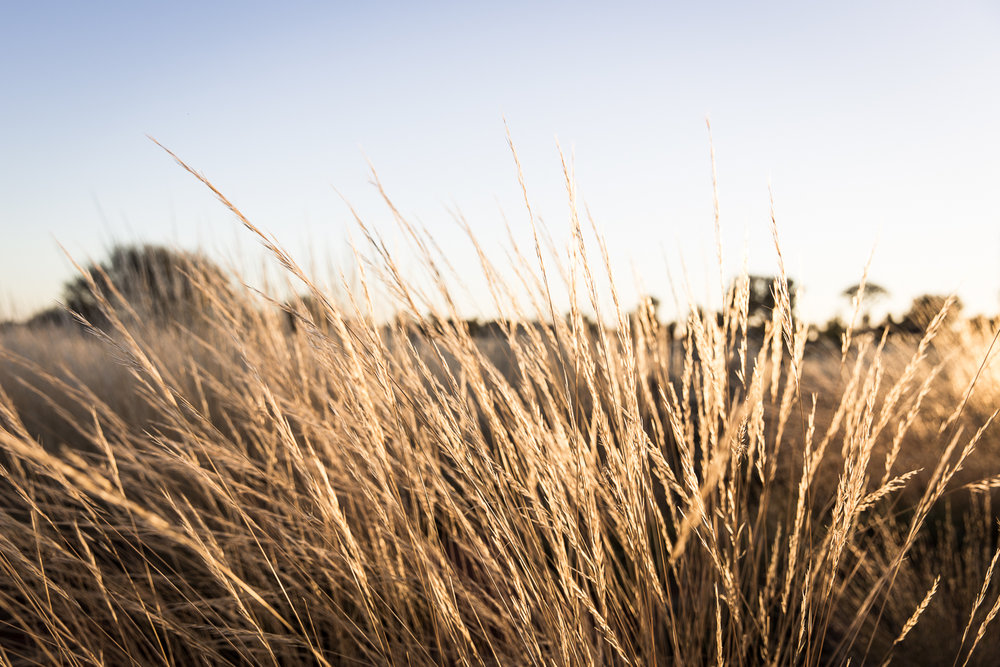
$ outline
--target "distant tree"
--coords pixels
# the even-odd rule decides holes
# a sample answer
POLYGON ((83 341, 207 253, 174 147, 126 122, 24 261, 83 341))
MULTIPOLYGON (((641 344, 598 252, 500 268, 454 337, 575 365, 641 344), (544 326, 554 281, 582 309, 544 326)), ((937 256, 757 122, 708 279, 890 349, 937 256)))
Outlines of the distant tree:
MULTIPOLYGON (((862 298, 866 300, 876 301, 889 296, 889 291, 878 283, 866 282, 862 298)), ((842 293, 841 295, 852 299, 856 297, 861 288, 860 282, 847 288, 842 293)))
MULTIPOLYGON (((751 328, 762 329, 766 322, 770 321, 776 305, 774 291, 776 276, 749 275, 749 298, 748 317, 751 328)), ((788 288, 791 308, 794 315, 797 301, 795 281, 788 278, 788 288)))
MULTIPOLYGON (((863 301, 860 305, 862 318, 862 326, 866 328, 870 327, 870 306, 874 303, 886 298, 889 294, 888 290, 879 284, 870 282, 866 282, 864 286, 864 290, 861 296, 863 301)), ((853 307, 853 302, 861 290, 861 284, 857 283, 846 288, 841 294, 846 298, 850 299, 853 307)))
POLYGON ((80 314, 97 327, 106 324, 106 317, 100 307, 98 293, 115 308, 122 309, 123 301, 143 319, 190 322, 206 305, 199 283, 208 283, 220 288, 228 283, 224 273, 220 268, 202 255, 154 245, 115 246, 106 261, 86 267, 93 284, 83 274, 66 283, 63 289, 63 300, 66 308, 80 314))
MULTIPOLYGON (((913 299, 910 308, 903 317, 900 329, 912 333, 924 332, 933 319, 943 308, 947 302, 948 296, 924 294, 913 299)), ((957 297, 946 315, 946 321, 954 321, 962 311, 964 304, 957 297)))

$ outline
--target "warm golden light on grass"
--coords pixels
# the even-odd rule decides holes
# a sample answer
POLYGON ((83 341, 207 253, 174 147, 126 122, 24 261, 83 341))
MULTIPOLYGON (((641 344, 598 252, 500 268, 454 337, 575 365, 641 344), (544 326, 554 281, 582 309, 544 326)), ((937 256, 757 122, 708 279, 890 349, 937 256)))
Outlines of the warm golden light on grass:
POLYGON ((796 319, 784 267, 779 271, 771 320, 758 326, 749 318, 749 276, 735 280, 720 313, 691 308, 678 338, 645 307, 628 314, 619 302, 602 241, 600 258, 588 257, 582 224, 574 215, 567 257, 548 254, 536 234, 531 251, 513 254, 514 270, 529 291, 530 306, 521 306, 487 251, 471 240, 505 321, 479 337, 459 317, 435 244, 393 208, 441 296, 428 300, 406 280, 378 235, 358 220, 377 261, 357 265, 361 289, 332 298, 203 177, 192 170, 267 247, 308 296, 281 305, 223 275, 184 265, 200 306, 195 316, 154 319, 138 305, 130 313, 112 280, 90 279, 103 322, 89 334, 72 325, 0 333, 0 660, 5 664, 693 664, 992 663, 1000 648, 992 625, 998 609, 996 492, 1000 445, 991 426, 998 397, 992 334, 940 315, 917 337, 848 331, 843 350, 808 342, 808 328, 796 319), (393 295, 397 316, 387 324, 375 319, 374 283, 393 295), (553 280, 565 280, 573 307, 563 318, 550 301, 553 280), (615 312, 602 312, 598 289, 611 290, 615 312))

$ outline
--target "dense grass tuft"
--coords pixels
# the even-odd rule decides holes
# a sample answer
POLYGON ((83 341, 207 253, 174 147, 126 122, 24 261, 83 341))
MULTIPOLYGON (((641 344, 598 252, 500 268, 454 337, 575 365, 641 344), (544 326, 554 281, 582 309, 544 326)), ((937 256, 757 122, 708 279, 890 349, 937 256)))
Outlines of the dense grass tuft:
POLYGON ((118 297, 96 298, 103 324, 89 332, 71 326, 5 330, 0 345, 0 658, 3 664, 722 664, 995 664, 1000 646, 993 622, 1000 604, 996 499, 1000 445, 991 426, 998 395, 990 335, 941 316, 918 338, 850 333, 844 351, 808 342, 808 330, 792 314, 786 277, 778 275, 773 318, 757 329, 748 322, 748 278, 735 280, 720 313, 692 309, 676 338, 644 308, 602 313, 598 290, 614 290, 606 260, 589 258, 579 223, 572 221, 573 249, 563 263, 539 249, 515 256, 516 291, 476 245, 503 320, 488 336, 474 336, 457 315, 435 246, 399 216, 435 281, 438 295, 430 299, 405 280, 379 238, 361 226, 378 260, 358 268, 362 290, 338 303, 320 291, 281 249, 240 216, 310 295, 284 307, 213 273, 189 276, 199 291, 199 318, 149 324, 118 297), (395 297, 396 318, 377 322, 368 286, 378 281, 395 297), (558 315, 549 295, 558 279, 573 297, 569 316, 558 315))

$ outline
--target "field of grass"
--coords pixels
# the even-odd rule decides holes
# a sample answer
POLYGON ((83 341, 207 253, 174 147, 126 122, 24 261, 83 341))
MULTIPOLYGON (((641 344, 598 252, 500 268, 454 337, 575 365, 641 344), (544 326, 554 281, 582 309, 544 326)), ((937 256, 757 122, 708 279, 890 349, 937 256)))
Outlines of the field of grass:
POLYGON ((757 329, 748 319, 748 277, 737 278, 720 313, 693 309, 676 335, 642 310, 601 312, 600 290, 615 291, 603 256, 589 256, 578 222, 572 223, 573 251, 560 263, 538 246, 514 255, 517 290, 483 250, 479 257, 505 324, 487 336, 473 336, 450 307, 449 277, 431 241, 401 220, 439 291, 432 299, 407 282, 376 236, 366 236, 378 260, 359 266, 361 288, 335 301, 322 293, 280 248, 259 236, 310 298, 283 305, 239 285, 238 278, 191 272, 199 304, 197 316, 170 321, 133 312, 111 291, 101 298, 102 326, 11 327, 0 333, 0 664, 654 665, 996 664, 1000 660, 997 490, 1000 486, 1000 439, 992 423, 1000 395, 992 335, 941 315, 921 338, 852 332, 842 349, 807 342, 809 329, 795 319, 780 266, 773 317, 757 329), (396 318, 377 322, 369 295, 376 282, 393 296, 396 318), (570 314, 556 312, 550 294, 556 285, 572 294, 570 314))

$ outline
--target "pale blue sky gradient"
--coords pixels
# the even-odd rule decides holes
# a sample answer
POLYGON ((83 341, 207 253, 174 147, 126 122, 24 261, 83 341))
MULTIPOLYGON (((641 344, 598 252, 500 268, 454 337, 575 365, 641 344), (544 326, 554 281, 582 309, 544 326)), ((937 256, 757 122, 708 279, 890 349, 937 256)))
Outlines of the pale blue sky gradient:
MULTIPOLYGON (((476 265, 448 210, 461 209, 486 246, 502 257, 502 210, 522 241, 529 233, 502 120, 506 116, 523 162, 534 206, 559 238, 567 230, 567 206, 555 141, 574 153, 579 190, 607 238, 619 282, 634 302, 633 266, 650 292, 670 302, 667 269, 679 276, 681 253, 698 292, 704 275, 715 276, 711 174, 705 116, 711 116, 718 167, 727 278, 738 271, 746 238, 754 272, 773 272, 767 189, 771 182, 788 271, 803 286, 802 315, 821 322, 843 305, 837 294, 858 279, 871 247, 878 242, 871 278, 891 290, 897 312, 917 293, 958 291, 972 312, 996 313, 1000 297, 1000 10, 995 2, 804 3, 800 2, 615 3, 469 3, 43 2, 3 3, 0 21, 0 314, 24 315, 53 301, 72 270, 56 241, 79 259, 98 258, 111 242, 139 240, 202 248, 216 257, 257 257, 254 244, 210 194, 145 137, 153 136, 207 176, 259 226, 272 232, 296 255, 342 263, 351 216, 334 187, 391 240, 399 237, 370 183, 369 159, 401 210, 426 226, 463 275, 472 276, 476 265)), ((479 281, 469 278, 470 304, 487 296, 479 281)))

